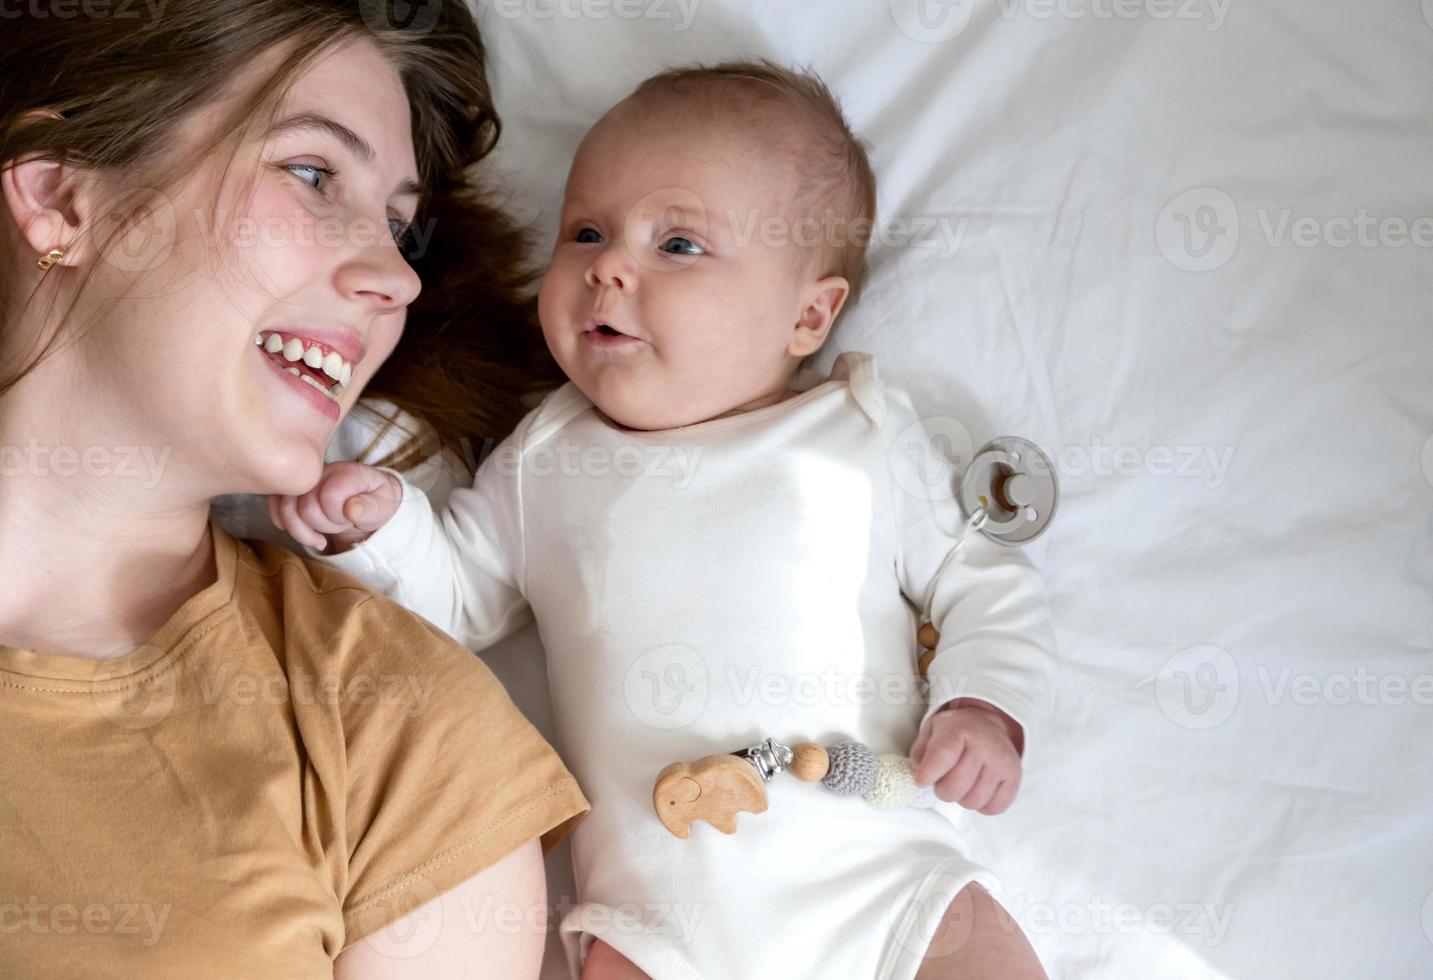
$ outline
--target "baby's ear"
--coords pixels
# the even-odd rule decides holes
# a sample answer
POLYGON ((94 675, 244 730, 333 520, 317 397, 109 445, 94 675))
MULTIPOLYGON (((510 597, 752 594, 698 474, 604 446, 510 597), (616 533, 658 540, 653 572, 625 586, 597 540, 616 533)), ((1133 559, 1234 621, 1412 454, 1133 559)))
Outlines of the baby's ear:
POLYGON ((796 357, 804 357, 820 349, 826 340, 835 321, 849 294, 850 288, 847 279, 839 276, 828 276, 811 283, 803 293, 801 310, 795 326, 794 335, 787 349, 788 353, 796 357))

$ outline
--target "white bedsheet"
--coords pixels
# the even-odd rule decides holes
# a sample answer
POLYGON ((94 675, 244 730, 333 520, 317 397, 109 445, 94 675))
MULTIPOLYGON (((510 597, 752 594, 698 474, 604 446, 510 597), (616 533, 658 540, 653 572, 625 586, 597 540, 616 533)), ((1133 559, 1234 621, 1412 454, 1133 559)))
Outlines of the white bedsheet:
MULTIPOLYGON (((842 323, 819 368, 844 349, 868 350, 955 445, 1014 432, 1041 444, 1057 459, 1063 495, 1055 526, 1028 550, 1048 580, 1061 653, 1058 693, 1016 805, 999 818, 969 817, 975 856, 1003 876, 1006 902, 1054 978, 1404 977, 1433 975, 1433 252, 1433 0, 930 0, 921 21, 915 0, 484 0, 478 2, 505 131, 494 172, 518 210, 551 232, 569 159, 586 127, 644 76, 672 63, 753 55, 814 65, 874 147, 881 210, 868 296, 842 323)), ((540 647, 531 628, 484 655, 541 728, 552 733, 540 647)), ((563 849, 552 865, 550 899, 560 914, 574 899, 563 849)), ((567 976, 555 942, 543 977, 567 976)))

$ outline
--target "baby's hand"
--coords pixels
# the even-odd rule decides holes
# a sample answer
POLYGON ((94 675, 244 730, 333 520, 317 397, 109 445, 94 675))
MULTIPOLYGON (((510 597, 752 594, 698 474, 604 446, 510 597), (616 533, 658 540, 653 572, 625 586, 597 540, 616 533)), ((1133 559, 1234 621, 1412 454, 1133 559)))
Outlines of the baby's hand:
POLYGON ((340 553, 365 539, 391 519, 401 501, 402 483, 391 474, 361 463, 344 461, 326 464, 322 476, 313 489, 299 496, 271 495, 268 500, 270 518, 275 524, 299 542, 320 551, 334 543, 333 553, 340 553))
POLYGON ((1022 768, 1017 741, 1022 739, 1021 727, 1004 712, 985 702, 965 698, 952 701, 930 717, 920 732, 911 750, 911 757, 915 764, 915 784, 922 787, 933 784, 938 798, 989 815, 1001 813, 1013 802, 1019 787, 1022 768))

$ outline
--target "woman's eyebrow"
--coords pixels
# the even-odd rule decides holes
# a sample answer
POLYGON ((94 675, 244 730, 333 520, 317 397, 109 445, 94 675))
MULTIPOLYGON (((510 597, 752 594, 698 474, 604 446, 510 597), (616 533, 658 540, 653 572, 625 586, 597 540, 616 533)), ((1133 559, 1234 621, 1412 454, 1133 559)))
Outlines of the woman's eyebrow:
MULTIPOLYGON (((297 132, 325 133, 339 139, 364 165, 371 165, 377 156, 371 144, 350 127, 326 115, 316 112, 301 112, 276 123, 269 132, 270 138, 297 132)), ((410 178, 400 183, 396 192, 400 196, 423 196, 422 186, 415 180, 410 178)))

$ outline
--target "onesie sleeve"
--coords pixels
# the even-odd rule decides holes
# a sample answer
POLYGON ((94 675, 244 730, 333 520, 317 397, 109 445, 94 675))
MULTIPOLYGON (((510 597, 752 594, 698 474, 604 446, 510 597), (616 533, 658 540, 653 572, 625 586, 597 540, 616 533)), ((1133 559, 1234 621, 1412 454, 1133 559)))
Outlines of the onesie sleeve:
POLYGON ((526 556, 519 448, 525 425, 498 446, 482 461, 471 486, 454 488, 443 505, 435 509, 424 493, 395 469, 380 467, 402 481, 402 499, 393 519, 348 552, 332 555, 306 548, 309 555, 350 574, 429 620, 474 652, 491 645, 531 621, 532 615, 523 593, 526 556))
POLYGON ((428 623, 381 596, 368 595, 321 645, 323 661, 341 679, 335 746, 326 744, 317 707, 301 719, 318 755, 340 761, 318 769, 337 783, 329 808, 336 829, 326 848, 342 908, 346 947, 481 872, 529 841, 539 838, 544 855, 566 837, 591 807, 561 759, 519 710, 487 666, 428 623))
POLYGON ((960 540, 966 520, 950 486, 930 486, 915 473, 916 461, 938 459, 938 452, 903 390, 886 387, 891 413, 885 424, 891 440, 899 442, 887 456, 892 466, 911 469, 893 481, 899 576, 903 593, 922 611, 929 596, 931 621, 940 634, 939 646, 927 669, 931 697, 921 725, 948 701, 964 697, 978 699, 1001 709, 1021 726, 1024 736, 1024 751, 1028 752, 1052 691, 1056 667, 1054 634, 1041 577, 1021 549, 998 544, 976 530, 965 536, 962 551, 948 562, 946 558, 960 540))

